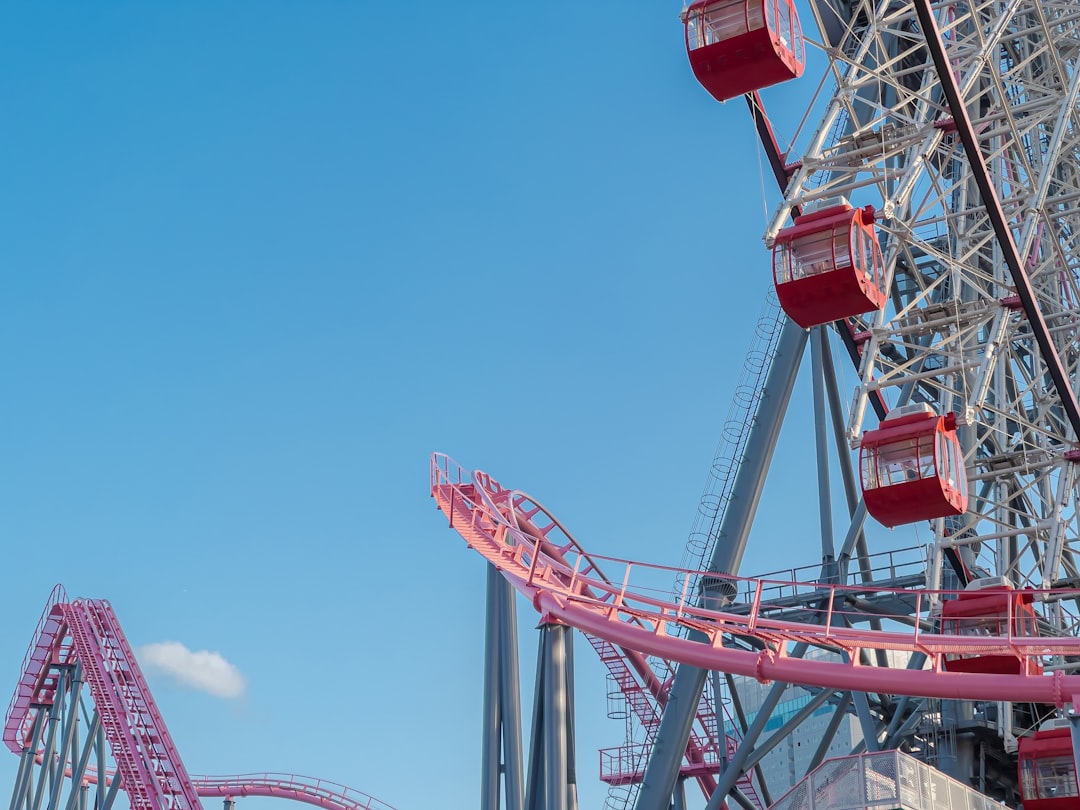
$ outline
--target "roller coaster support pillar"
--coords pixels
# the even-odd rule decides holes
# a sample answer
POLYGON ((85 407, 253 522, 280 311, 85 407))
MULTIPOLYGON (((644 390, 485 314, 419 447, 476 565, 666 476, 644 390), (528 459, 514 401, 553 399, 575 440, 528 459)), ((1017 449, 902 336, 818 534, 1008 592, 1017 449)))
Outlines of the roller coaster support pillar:
POLYGON ((541 627, 527 785, 525 803, 526 810, 578 810, 574 746, 572 629, 564 625, 545 622, 541 627))
MULTIPOLYGON (((730 499, 718 529, 709 568, 712 572, 734 574, 738 571, 775 447, 805 349, 808 333, 788 318, 785 322, 766 380, 760 403, 739 464, 730 499)), ((681 664, 677 670, 646 769, 636 805, 636 810, 665 810, 669 808, 683 753, 686 747, 705 683, 707 671, 681 664)))
POLYGON ((483 721, 481 810, 498 810, 502 805, 508 810, 521 810, 523 801, 523 768, 519 682, 517 653, 516 605, 512 585, 489 563, 487 575, 487 601, 483 721), (499 804, 502 796, 506 804, 499 804), (503 779, 500 793, 500 775, 503 779))
POLYGON ((232 797, 228 797, 223 800, 223 810, 235 810, 235 801, 232 797))
MULTIPOLYGON (((63 767, 59 763, 67 763, 74 748, 77 743, 77 728, 79 720, 79 714, 76 710, 69 713, 65 720, 66 726, 63 728, 59 751, 55 759, 54 778, 56 782, 64 781, 63 767)), ((72 674, 71 701, 72 705, 77 705, 83 681, 82 667, 77 663, 72 674)), ((61 792, 58 786, 53 792, 46 810, 59 810, 61 792)), ((72 791, 73 795, 77 795, 77 791, 72 791)))
POLYGON ((31 733, 30 742, 24 745, 20 758, 20 762, 12 794, 12 798, 9 806, 10 810, 18 810, 25 800, 33 772, 34 762, 36 751, 36 742, 40 737, 43 723, 46 716, 46 712, 40 711, 36 713, 31 733))
MULTIPOLYGON (((56 663, 51 666, 51 677, 56 681, 51 703, 32 704, 35 714, 29 737, 25 739, 9 810, 60 810, 65 790, 70 790, 63 805, 64 810, 78 810, 86 801, 86 790, 80 785, 94 741, 89 737, 76 763, 74 756, 79 747, 80 698, 83 684, 81 665, 56 663), (65 773, 70 770, 79 777, 71 781, 65 773)), ((96 712, 90 727, 96 729, 96 712)))
MULTIPOLYGON (((48 782, 57 792, 66 780, 56 778, 53 764, 56 752, 57 738, 60 721, 63 714, 59 709, 63 704, 67 696, 68 677, 71 667, 67 666, 60 669, 62 675, 58 678, 54 698, 54 702, 48 711, 48 727, 36 789, 27 804, 28 810, 41 810, 48 782)), ((77 709, 77 700, 72 707, 77 709)), ((77 710, 70 713, 77 715, 77 710)))

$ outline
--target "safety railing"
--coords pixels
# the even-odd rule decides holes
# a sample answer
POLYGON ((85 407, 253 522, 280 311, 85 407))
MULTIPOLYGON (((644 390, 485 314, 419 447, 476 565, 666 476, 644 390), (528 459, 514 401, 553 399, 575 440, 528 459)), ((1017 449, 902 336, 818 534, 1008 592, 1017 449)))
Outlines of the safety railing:
POLYGON ((54 606, 67 600, 67 595, 62 585, 56 584, 52 590, 39 620, 20 669, 20 679, 9 703, 5 716, 3 738, 5 745, 14 753, 21 753, 24 735, 28 728, 28 711, 35 687, 49 660, 61 620, 59 614, 53 615, 54 606))
MULTIPOLYGON (((615 643, 669 659, 758 677, 839 688, 859 682, 865 690, 871 681, 887 693, 938 697, 965 696, 971 699, 1033 699, 1060 704, 1080 688, 1080 678, 1056 673, 1053 680, 1031 676, 1039 666, 1020 666, 1021 675, 944 672, 941 665, 944 654, 996 654, 1031 659, 1080 654, 1080 639, 1072 636, 1054 637, 1013 634, 1013 621, 1005 621, 1009 633, 987 636, 940 633, 930 620, 942 599, 956 597, 956 592, 809 583, 781 583, 700 572, 682 572, 700 575, 705 605, 689 587, 672 597, 666 586, 675 568, 582 553, 577 547, 562 549, 558 560, 545 553, 542 542, 517 529, 499 511, 484 504, 483 498, 439 474, 432 481, 432 490, 456 530, 545 614, 615 643), (901 673, 877 667, 855 669, 849 665, 787 658, 787 644, 796 642, 843 648, 854 662, 863 648, 925 653, 933 661, 931 670, 901 673), (808 620, 794 621, 779 617, 763 598, 766 589, 783 584, 800 590, 808 620), (890 595, 904 607, 902 614, 866 610, 865 597, 870 593, 890 595), (766 647, 759 653, 728 648, 728 641, 739 636, 755 638, 766 647), (753 594, 746 609, 736 613, 725 609, 740 591, 753 594), (883 630, 873 630, 858 626, 870 618, 882 620, 883 630), (591 575, 601 561, 612 575, 602 579, 591 575), (680 638, 687 630, 700 632, 699 639, 680 638)), ((1030 592, 1033 602, 1065 592, 1030 592)))
MULTIPOLYGON (((608 784, 621 784, 633 781, 638 781, 643 774, 644 768, 651 746, 644 744, 632 744, 600 749, 600 779, 608 784)), ((715 773, 719 770, 721 759, 718 751, 709 748, 704 759, 693 766, 684 766, 680 772, 685 776, 692 776, 700 772, 710 772, 715 773)))
MULTIPOLYGON (((200 806, 194 794, 204 797, 267 796, 302 802, 330 810, 395 810, 392 806, 364 792, 331 781, 294 774, 265 772, 223 776, 189 776, 185 771, 140 671, 114 612, 104 600, 68 600, 66 592, 58 584, 50 596, 23 663, 23 676, 8 710, 7 720, 14 729, 20 728, 38 712, 71 711, 74 706, 30 706, 30 698, 40 677, 53 665, 68 666, 72 661, 55 659, 55 650, 70 650, 74 659, 85 660, 83 670, 108 737, 113 761, 125 771, 124 786, 131 806, 169 808, 200 806), (182 802, 180 788, 191 789, 191 802, 182 802), (144 754, 152 759, 152 768, 163 784, 148 772, 144 754), (169 764, 161 759, 167 754, 175 759, 169 764)), ((98 784, 102 776, 92 764, 79 773, 83 784, 98 784)), ((73 763, 58 762, 65 777, 71 779, 73 763)), ((112 769, 104 774, 105 785, 111 784, 117 775, 112 769)), ((41 750, 35 760, 40 767, 44 760, 41 750)), ((22 754, 22 739, 16 752, 22 754)))
POLYGON ((230 797, 258 796, 284 798, 300 801, 330 810, 395 810, 391 806, 370 795, 346 786, 325 780, 293 774, 267 772, 222 776, 194 775, 192 780, 199 795, 203 797, 215 796, 230 797))

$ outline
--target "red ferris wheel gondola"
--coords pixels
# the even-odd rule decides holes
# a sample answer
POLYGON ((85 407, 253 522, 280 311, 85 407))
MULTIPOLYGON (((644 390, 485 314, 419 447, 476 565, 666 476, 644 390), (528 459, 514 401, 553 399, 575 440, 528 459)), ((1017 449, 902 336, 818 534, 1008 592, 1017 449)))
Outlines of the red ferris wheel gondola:
POLYGON ((883 525, 890 527, 922 520, 963 514, 967 508, 967 483, 962 450, 956 435, 956 418, 952 413, 939 417, 928 404, 897 408, 876 430, 867 431, 862 438, 860 453, 861 481, 864 500, 868 513, 883 525))
POLYGON ((801 28, 793 0, 695 0, 683 15, 689 60, 696 78, 713 97, 722 101, 800 76, 805 68, 805 50, 801 28))
POLYGON ((783 309, 793 321, 805 328, 880 309, 886 301, 882 253, 874 229, 874 209, 870 206, 855 210, 844 198, 797 217, 792 225, 780 231, 773 244, 773 271, 778 299, 783 309))
MULTIPOLYGON (((974 580, 955 598, 944 602, 942 606, 942 632, 951 635, 974 636, 1038 636, 1039 630, 1031 592, 1016 591, 1000 577, 974 580)), ((1034 659, 1005 654, 951 654, 945 656, 944 669, 950 672, 966 672, 1039 675, 1043 673, 1041 663, 1034 659)))
POLYGON ((1073 810, 1080 805, 1080 788, 1078 784, 1071 733, 1067 719, 1059 718, 1048 722, 1032 735, 1019 738, 1019 770, 1021 793, 1025 810, 1073 810))

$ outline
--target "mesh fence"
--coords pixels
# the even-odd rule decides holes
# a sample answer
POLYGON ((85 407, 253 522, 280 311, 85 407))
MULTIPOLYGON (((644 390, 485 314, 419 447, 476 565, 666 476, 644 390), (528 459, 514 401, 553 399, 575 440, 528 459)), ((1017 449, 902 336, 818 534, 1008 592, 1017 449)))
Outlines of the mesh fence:
POLYGON ((869 810, 876 808, 891 810, 1008 810, 1005 805, 985 797, 958 781, 899 751, 886 751, 832 760, 823 764, 808 777, 772 805, 771 810, 869 810))

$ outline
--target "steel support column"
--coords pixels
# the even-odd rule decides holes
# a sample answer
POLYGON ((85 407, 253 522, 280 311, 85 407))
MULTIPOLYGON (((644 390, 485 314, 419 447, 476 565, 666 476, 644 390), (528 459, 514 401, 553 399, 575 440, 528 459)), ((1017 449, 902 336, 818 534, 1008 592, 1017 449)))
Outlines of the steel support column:
MULTIPOLYGON (((728 794, 734 786, 739 776, 744 770, 752 750, 770 718, 772 713, 789 684, 782 682, 776 682, 772 686, 762 703, 753 722, 747 731, 742 744, 719 778, 717 788, 708 802, 706 810, 719 810, 728 794)), ((792 657, 800 657, 805 654, 808 644, 799 643, 792 657)))
POLYGON ((826 729, 807 767, 804 777, 818 767, 824 759, 842 721, 847 713, 847 708, 852 699, 851 693, 846 693, 837 705, 826 729))
POLYGON ((528 774, 525 796, 525 809, 530 810, 578 810, 577 791, 574 763, 572 678, 570 674, 572 654, 569 650, 572 629, 563 625, 549 623, 541 625, 528 774))
MULTIPOLYGON (((717 573, 737 573, 779 434, 804 352, 808 333, 792 321, 786 320, 766 380, 760 404, 738 467, 730 501, 722 518, 708 570, 717 573)), ((669 807, 682 759, 708 673, 695 667, 680 665, 677 669, 667 703, 649 759, 636 805, 637 810, 665 810, 669 807)))
POLYGON ((40 737, 46 714, 42 706, 35 705, 31 708, 36 710, 29 743, 24 745, 9 807, 12 810, 19 810, 20 804, 28 803, 29 791, 29 786, 32 779, 37 742, 40 737))
POLYGON ((824 356, 828 351, 824 327, 815 327, 810 336, 815 449, 816 453, 818 494, 819 527, 823 561, 835 559, 829 463, 829 443, 827 433, 827 415, 824 373, 824 356))
POLYGON ((512 585, 490 564, 487 573, 487 593, 483 721, 481 810, 499 810, 505 797, 505 810, 520 810, 523 802, 523 777, 519 685, 517 653, 516 607, 512 585))
MULTIPOLYGON (((748 725, 741 701, 733 676, 729 673, 724 673, 724 677, 729 690, 733 708, 736 714, 740 735, 744 737, 748 729, 748 725)), ((764 771, 758 763, 753 769, 758 781, 757 787, 761 799, 767 807, 773 803, 769 787, 764 777, 764 771)), ((722 768, 727 768, 727 759, 726 754, 722 759, 722 768)), ((726 740, 718 742, 726 753, 726 740)), ((715 691, 719 694, 719 687, 715 691)), ((716 717, 720 717, 719 710, 716 717)))

